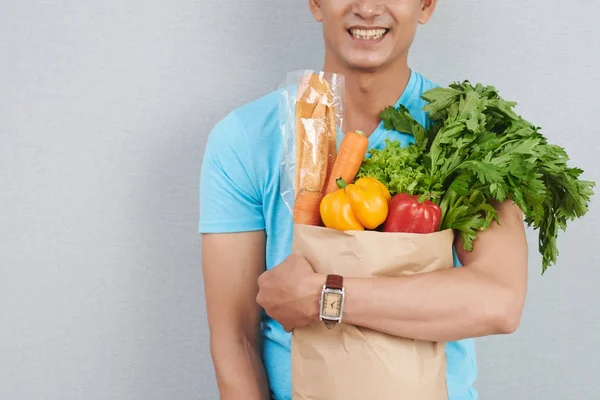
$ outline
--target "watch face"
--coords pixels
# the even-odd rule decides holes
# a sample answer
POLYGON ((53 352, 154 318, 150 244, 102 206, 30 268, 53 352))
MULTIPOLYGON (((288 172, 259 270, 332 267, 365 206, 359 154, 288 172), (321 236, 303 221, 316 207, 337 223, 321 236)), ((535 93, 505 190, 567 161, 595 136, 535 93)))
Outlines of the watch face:
POLYGON ((334 317, 336 318, 340 316, 341 307, 342 295, 338 293, 333 293, 328 292, 324 293, 322 314, 327 317, 334 317))

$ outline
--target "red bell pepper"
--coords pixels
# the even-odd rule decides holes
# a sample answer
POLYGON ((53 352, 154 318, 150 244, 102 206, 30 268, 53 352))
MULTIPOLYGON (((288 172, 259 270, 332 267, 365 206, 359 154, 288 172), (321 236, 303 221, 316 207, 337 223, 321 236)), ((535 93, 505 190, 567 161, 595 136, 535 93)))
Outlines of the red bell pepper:
POLYGON ((419 203, 419 195, 410 195, 406 193, 399 193, 392 198, 389 207, 388 215, 383 227, 384 232, 426 233, 432 233, 438 230, 441 220, 441 210, 439 206, 428 199, 419 203))

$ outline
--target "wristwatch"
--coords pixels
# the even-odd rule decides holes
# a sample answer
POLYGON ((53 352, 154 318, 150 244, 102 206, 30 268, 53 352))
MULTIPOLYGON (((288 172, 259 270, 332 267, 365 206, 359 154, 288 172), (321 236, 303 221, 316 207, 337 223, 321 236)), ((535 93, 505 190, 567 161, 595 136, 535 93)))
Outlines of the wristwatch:
POLYGON ((344 302, 345 290, 343 286, 343 277, 336 274, 330 274, 326 276, 326 281, 322 289, 320 304, 320 318, 328 329, 332 329, 336 324, 342 320, 344 302))

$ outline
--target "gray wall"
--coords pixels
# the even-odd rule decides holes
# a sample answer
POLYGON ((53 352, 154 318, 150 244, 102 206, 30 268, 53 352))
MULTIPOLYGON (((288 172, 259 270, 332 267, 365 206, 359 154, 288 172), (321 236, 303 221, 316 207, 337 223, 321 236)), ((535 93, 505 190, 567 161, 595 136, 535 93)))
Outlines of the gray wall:
MULTIPOLYGON (((210 357, 203 299, 197 217, 198 173, 209 128, 232 108, 274 89, 289 69, 321 66, 320 28, 311 20, 305 1, 257 0, 142 0, 80 1, 0 0, 0 400, 48 400, 218 399, 210 357)), ((600 180, 597 170, 600 78, 598 73, 600 38, 598 2, 490 1, 441 1, 433 22, 420 31, 412 56, 412 67, 443 84, 466 78, 496 85, 505 97, 519 100, 519 110, 541 126, 552 141, 565 146, 589 179, 600 180)), ((535 236, 531 232, 531 280, 527 306, 520 330, 514 336, 479 339, 480 391, 484 400, 527 399, 598 399, 600 303, 596 290, 600 285, 598 246, 600 213, 596 199, 589 215, 560 238, 560 263, 541 278, 535 236)))

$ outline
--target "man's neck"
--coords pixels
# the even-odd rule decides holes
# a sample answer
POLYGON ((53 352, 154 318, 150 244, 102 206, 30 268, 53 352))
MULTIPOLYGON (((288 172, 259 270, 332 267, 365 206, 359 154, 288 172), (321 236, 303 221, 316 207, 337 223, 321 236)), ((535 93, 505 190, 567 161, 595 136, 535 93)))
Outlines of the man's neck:
POLYGON ((395 104, 404 91, 410 78, 410 69, 407 63, 373 73, 355 70, 349 70, 332 66, 328 68, 327 62, 324 67, 326 71, 339 73, 345 76, 344 108, 344 131, 361 130, 368 136, 376 129, 380 122, 379 114, 387 107, 395 104))

